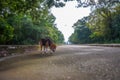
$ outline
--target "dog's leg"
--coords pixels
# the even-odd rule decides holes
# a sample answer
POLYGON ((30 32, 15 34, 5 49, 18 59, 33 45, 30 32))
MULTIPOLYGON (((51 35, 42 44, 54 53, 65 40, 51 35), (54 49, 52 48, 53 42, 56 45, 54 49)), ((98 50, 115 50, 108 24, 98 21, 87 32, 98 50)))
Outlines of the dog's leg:
POLYGON ((45 46, 45 53, 48 53, 48 48, 49 47, 45 46))
POLYGON ((53 54, 53 52, 54 51, 50 50, 50 54, 53 54))
POLYGON ((44 54, 45 52, 45 46, 41 45, 41 53, 44 54))
POLYGON ((49 43, 47 41, 45 46, 46 50, 46 53, 48 53, 49 43))
POLYGON ((40 49, 41 47, 41 52, 43 55, 43 46, 41 44, 40 49))
POLYGON ((40 45, 40 48, 42 52, 42 45, 40 45))
POLYGON ((44 45, 44 53, 46 53, 46 49, 44 45))

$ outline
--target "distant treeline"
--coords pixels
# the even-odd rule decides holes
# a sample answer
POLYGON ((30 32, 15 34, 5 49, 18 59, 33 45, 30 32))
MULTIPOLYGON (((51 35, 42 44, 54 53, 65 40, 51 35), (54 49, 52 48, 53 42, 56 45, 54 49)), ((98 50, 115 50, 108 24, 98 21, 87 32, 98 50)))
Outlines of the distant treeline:
POLYGON ((97 5, 92 7, 92 11, 89 16, 83 18, 79 20, 73 25, 74 31, 74 33, 69 37, 69 41, 73 43, 79 44, 82 43, 120 43, 120 2, 114 3, 106 2, 102 2, 98 4, 97 5))
POLYGON ((29 44, 38 44, 39 40, 42 38, 46 37, 50 37, 54 42, 59 43, 63 43, 64 41, 64 37, 62 33, 57 29, 55 23, 54 25, 55 18, 50 12, 50 2, 49 2, 42 0, 4 0, 0 1, 0 45, 5 45, 10 44, 14 45, 14 44, 18 45, 29 44))

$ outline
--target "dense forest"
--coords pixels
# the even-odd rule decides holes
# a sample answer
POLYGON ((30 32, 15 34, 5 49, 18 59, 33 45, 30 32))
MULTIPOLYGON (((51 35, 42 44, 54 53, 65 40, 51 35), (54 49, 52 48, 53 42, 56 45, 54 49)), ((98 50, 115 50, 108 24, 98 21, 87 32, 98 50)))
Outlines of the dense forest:
POLYGON ((51 6, 52 2, 48 2, 47 0, 0 0, 0 33, 0 44, 3 45, 10 44, 15 45, 19 45, 38 44, 39 40, 42 38, 49 37, 56 43, 62 43, 64 42, 64 38, 63 34, 59 31, 55 24, 54 25, 55 18, 50 11, 51 6))
POLYGON ((120 0, 98 0, 98 4, 97 2, 94 6, 91 6, 91 12, 89 16, 83 18, 78 20, 72 27, 74 28, 74 33, 69 37, 69 41, 76 44, 94 43, 120 43, 120 0))
POLYGON ((70 36, 69 41, 73 43, 93 43, 97 42, 101 43, 106 42, 120 42, 120 0, 0 0, 0 43, 1 45, 12 44, 12 45, 17 44, 17 45, 24 44, 38 44, 38 42, 41 38, 48 37, 49 37, 55 41, 53 42, 59 43, 63 43, 64 41, 64 37, 63 35, 58 29, 54 23, 55 19, 54 14, 53 16, 50 10, 52 7, 53 6, 60 8, 58 7, 64 7, 66 2, 71 1, 77 1, 78 3, 77 7, 86 7, 91 6, 92 13, 89 16, 79 20, 73 26, 74 30, 75 29, 74 33, 70 36))

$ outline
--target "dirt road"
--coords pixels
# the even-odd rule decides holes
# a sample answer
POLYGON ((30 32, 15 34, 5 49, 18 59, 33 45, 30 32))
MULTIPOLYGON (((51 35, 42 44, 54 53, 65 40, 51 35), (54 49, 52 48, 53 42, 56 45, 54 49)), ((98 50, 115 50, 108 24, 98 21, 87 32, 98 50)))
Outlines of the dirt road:
POLYGON ((26 55, 22 55, 17 57, 5 59, 0 61, 0 80, 120 80, 120 48, 108 47, 91 46, 87 46, 81 45, 82 46, 74 45, 64 45, 58 47, 56 52, 52 55, 48 54, 40 54, 40 52, 36 52, 32 54, 26 55))

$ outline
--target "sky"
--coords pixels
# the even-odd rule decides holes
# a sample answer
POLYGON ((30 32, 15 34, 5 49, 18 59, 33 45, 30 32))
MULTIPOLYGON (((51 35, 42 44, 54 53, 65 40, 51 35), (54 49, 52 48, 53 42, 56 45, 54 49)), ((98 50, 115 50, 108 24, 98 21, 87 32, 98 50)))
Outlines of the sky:
POLYGON ((51 10, 51 11, 56 18, 55 23, 56 25, 57 23, 57 28, 63 33, 65 40, 65 42, 69 40, 68 39, 70 36, 74 31, 74 29, 72 27, 74 23, 75 23, 80 19, 84 17, 89 15, 90 11, 90 8, 76 8, 77 4, 77 2, 75 1, 70 1, 68 2, 67 2, 65 7, 59 8, 55 8, 54 6, 51 10))

